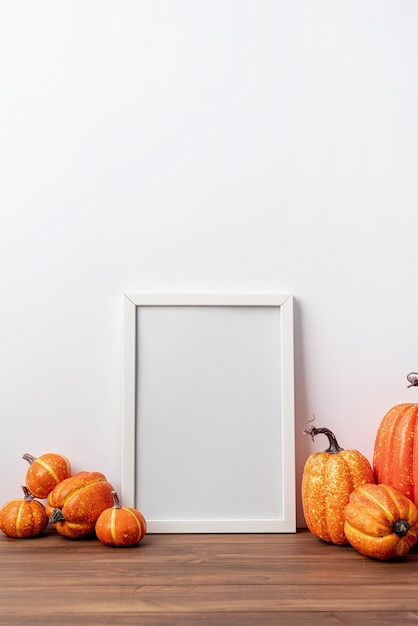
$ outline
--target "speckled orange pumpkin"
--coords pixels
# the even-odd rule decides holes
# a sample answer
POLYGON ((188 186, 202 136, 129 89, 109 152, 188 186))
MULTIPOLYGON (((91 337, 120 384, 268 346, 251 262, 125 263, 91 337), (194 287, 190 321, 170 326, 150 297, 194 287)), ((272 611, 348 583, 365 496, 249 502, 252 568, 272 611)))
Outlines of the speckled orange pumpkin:
POLYGON ((46 507, 47 514, 58 533, 72 539, 76 539, 86 536, 94 531, 96 521, 101 512, 113 505, 113 499, 112 495, 113 487, 102 473, 81 471, 59 483, 48 496, 46 507))
POLYGON ((34 499, 26 486, 22 486, 24 497, 14 499, 4 504, 0 511, 0 530, 9 537, 16 538, 25 538, 38 536, 44 531, 48 524, 48 517, 42 503, 34 499))
POLYGON ((22 458, 29 462, 30 466, 27 471, 25 479, 26 485, 32 495, 42 499, 47 498, 48 494, 54 489, 57 484, 71 475, 71 466, 69 460, 61 454, 55 453, 49 453, 43 454, 36 458, 32 455, 25 453, 22 458))
POLYGON ((304 430, 313 438, 318 434, 325 434, 328 438, 329 446, 324 452, 314 453, 307 459, 302 476, 302 501, 304 514, 307 526, 312 533, 324 541, 339 545, 348 544, 344 531, 344 510, 348 502, 351 492, 360 485, 367 483, 374 483, 374 475, 369 461, 356 449, 344 450, 339 446, 334 434, 328 428, 319 428, 311 427, 304 430))
POLYGON ((414 503, 394 487, 382 484, 366 484, 359 487, 352 492, 345 510, 345 533, 349 542, 357 551, 366 556, 381 560, 404 557, 417 541, 418 525, 418 510, 414 503))
POLYGON ((145 517, 137 510, 130 507, 123 507, 115 491, 113 491, 114 504, 112 508, 107 509, 101 513, 96 522, 95 531, 98 538, 103 544, 110 546, 127 547, 135 545, 141 541, 145 535, 147 530, 145 517))

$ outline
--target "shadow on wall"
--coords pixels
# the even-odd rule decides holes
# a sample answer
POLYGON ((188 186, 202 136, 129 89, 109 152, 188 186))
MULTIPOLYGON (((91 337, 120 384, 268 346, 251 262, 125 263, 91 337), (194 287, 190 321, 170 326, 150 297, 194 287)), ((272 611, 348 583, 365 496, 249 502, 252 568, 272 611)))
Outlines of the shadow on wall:
POLYGON ((304 465, 307 458, 311 453, 310 439, 302 434, 307 422, 310 418, 307 402, 307 384, 306 365, 304 357, 303 318, 302 307, 300 301, 294 298, 294 360, 295 382, 295 440, 296 486, 296 497, 297 527, 306 527, 306 524, 303 513, 300 489, 304 465))

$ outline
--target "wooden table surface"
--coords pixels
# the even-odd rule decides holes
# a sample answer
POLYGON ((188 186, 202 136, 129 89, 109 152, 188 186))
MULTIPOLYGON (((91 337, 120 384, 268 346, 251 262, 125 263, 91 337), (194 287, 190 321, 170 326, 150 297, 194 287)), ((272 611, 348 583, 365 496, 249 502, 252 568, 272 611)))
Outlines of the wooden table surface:
POLYGON ((0 624, 6 626, 49 625, 54 626, 107 625, 175 626, 180 625, 264 626, 304 624, 313 626, 342 624, 392 626, 418 623, 418 549, 414 548, 402 561, 380 562, 362 556, 349 546, 339 547, 322 542, 305 530, 293 534, 147 535, 137 547, 123 549, 106 547, 95 538, 71 541, 48 529, 42 537, 16 540, 0 535, 0 624))

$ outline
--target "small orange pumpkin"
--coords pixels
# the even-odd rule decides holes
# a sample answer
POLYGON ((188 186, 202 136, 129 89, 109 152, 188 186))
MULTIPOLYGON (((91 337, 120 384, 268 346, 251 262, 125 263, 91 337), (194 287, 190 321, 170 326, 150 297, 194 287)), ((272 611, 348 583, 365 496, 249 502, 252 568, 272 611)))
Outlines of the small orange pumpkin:
POLYGON ((50 523, 53 524, 58 533, 72 539, 78 539, 94 532, 96 521, 101 512, 113 505, 112 493, 114 489, 101 472, 93 472, 81 471, 60 482, 48 496, 46 510, 50 523))
POLYGON ((48 525, 48 517, 42 503, 34 499, 26 486, 22 486, 24 497, 11 500, 5 504, 0 510, 0 530, 9 537, 16 538, 26 538, 40 535, 48 525))
POLYGON ((398 490, 390 485, 378 484, 366 484, 359 487, 352 492, 345 510, 345 534, 350 544, 359 552, 364 555, 375 559, 384 560, 403 557, 417 541, 418 525, 418 510, 415 504, 398 490))
POLYGON ((338 545, 344 545, 348 543, 344 530, 344 510, 353 489, 362 484, 374 482, 374 475, 369 461, 357 450, 345 450, 340 447, 334 434, 327 428, 308 427, 304 432, 313 438, 318 434, 326 434, 330 445, 324 452, 314 453, 307 460, 304 467, 301 492, 304 515, 309 530, 320 539, 338 545))
POLYGON ((126 547, 136 545, 142 540, 146 533, 147 528, 145 518, 139 511, 134 508, 128 507, 123 507, 117 494, 114 490, 112 493, 114 504, 112 508, 107 509, 101 513, 97 520, 95 527, 96 534, 99 540, 104 544, 110 546, 126 547))
POLYGON ((54 489, 57 484, 71 475, 71 466, 69 460, 63 455, 56 453, 46 453, 37 458, 27 453, 23 455, 23 459, 27 460, 30 464, 26 474, 25 482, 27 487, 33 496, 43 499, 47 497, 50 492, 54 489))

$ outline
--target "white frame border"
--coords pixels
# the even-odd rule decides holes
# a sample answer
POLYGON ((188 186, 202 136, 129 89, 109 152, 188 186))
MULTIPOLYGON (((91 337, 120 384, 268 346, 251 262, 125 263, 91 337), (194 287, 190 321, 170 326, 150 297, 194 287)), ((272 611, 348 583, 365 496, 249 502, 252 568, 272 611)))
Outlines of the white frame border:
POLYGON ((149 533, 259 533, 285 533, 296 532, 295 440, 294 379, 293 304, 293 296, 289 294, 175 294, 125 293, 124 298, 124 354, 122 428, 122 452, 121 495, 124 506, 135 507, 136 481, 136 385, 137 306, 263 306, 280 307, 281 315, 281 387, 282 447, 283 519, 228 520, 147 520, 149 533))

